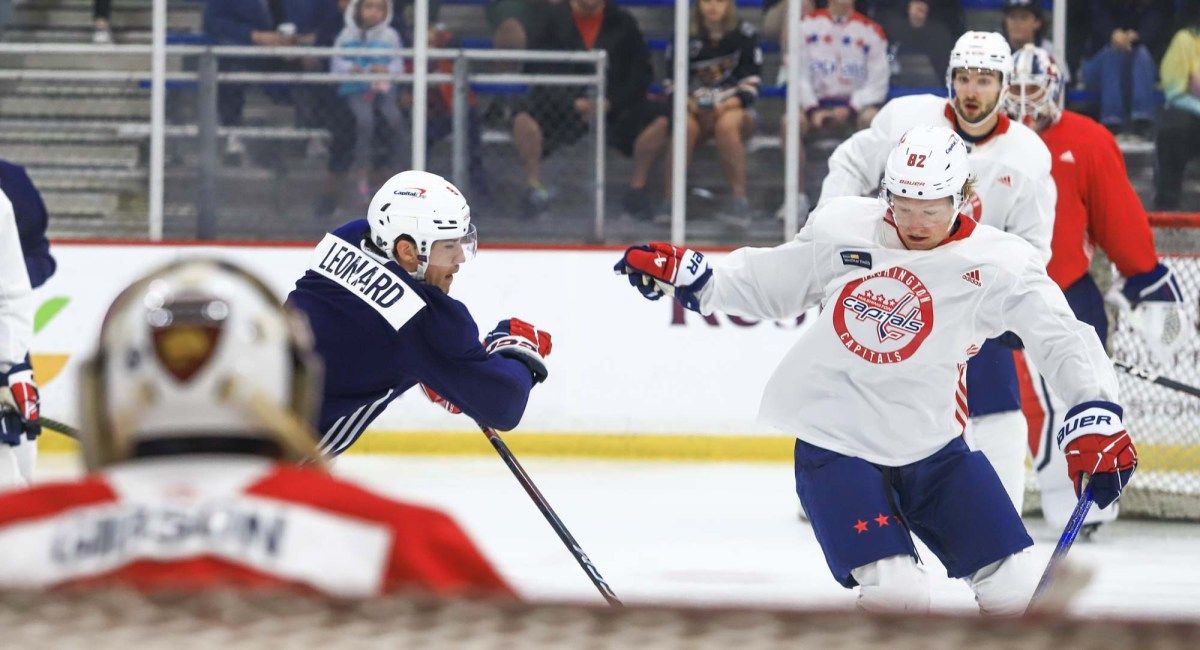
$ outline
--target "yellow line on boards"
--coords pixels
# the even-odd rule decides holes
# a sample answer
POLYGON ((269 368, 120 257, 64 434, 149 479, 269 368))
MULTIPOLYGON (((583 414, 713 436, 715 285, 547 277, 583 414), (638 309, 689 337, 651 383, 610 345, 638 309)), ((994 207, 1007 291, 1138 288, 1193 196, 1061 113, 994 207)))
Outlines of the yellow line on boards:
MULTIPOLYGON (((501 435, 515 454, 524 456, 624 460, 645 460, 695 462, 792 462, 793 438, 780 436, 746 436, 724 435, 542 433, 509 432, 501 435)), ((362 437, 347 453, 358 455, 364 454, 408 456, 487 456, 495 453, 484 435, 476 431, 371 431, 362 437)), ((1139 468, 1152 471, 1200 472, 1200 446, 1139 444, 1139 468)), ((77 443, 63 435, 46 435, 39 439, 39 452, 44 453, 77 453, 77 443)))

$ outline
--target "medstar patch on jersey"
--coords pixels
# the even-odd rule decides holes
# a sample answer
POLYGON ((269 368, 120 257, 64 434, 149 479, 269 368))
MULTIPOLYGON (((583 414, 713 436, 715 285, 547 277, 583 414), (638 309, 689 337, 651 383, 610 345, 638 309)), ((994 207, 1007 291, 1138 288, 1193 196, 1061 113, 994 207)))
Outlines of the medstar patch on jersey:
POLYGON ((863 251, 848 250, 840 252, 841 259, 844 265, 848 265, 859 266, 868 269, 872 269, 872 257, 871 253, 863 251))
POLYGON ((327 233, 314 251, 310 267, 312 271, 337 283, 372 307, 397 331, 425 306, 425 300, 406 287, 401 279, 397 277, 386 267, 368 256, 361 250, 342 239, 327 233))
POLYGON ((932 331, 934 315, 931 295, 921 280, 911 272, 901 267, 891 267, 850 282, 843 288, 833 308, 833 327, 847 350, 869 362, 879 364, 898 363, 912 356, 932 331))

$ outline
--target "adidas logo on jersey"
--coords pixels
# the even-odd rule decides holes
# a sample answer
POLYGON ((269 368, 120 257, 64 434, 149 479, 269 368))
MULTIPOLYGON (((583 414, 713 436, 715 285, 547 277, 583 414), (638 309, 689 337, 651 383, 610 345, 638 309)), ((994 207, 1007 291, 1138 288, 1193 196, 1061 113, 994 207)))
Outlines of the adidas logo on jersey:
POLYGON ((1076 162, 1075 158, 1072 151, 1068 150, 1059 156, 1059 160, 1063 162, 1074 163, 1076 162))
POLYGON ((1012 176, 1007 174, 1000 177, 998 181, 1000 184, 1006 187, 1012 187, 1012 176))
POLYGON ((973 269, 961 275, 963 279, 978 287, 982 287, 981 277, 979 269, 973 269))

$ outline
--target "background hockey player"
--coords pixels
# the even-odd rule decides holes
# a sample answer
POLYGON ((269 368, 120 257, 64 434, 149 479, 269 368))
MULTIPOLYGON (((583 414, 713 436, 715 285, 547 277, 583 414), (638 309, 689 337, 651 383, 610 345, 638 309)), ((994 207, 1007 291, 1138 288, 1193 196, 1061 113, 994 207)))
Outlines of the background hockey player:
MULTIPOLYGON (((861 196, 874 191, 880 180, 888 154, 904 132, 916 125, 937 125, 952 128, 966 141, 977 180, 973 195, 967 197, 967 213, 978 221, 1024 238, 1048 261, 1054 216, 1055 189, 1050 174, 1049 154, 1045 146, 1030 129, 1007 118, 1001 107, 1012 64, 1009 46, 1000 33, 968 32, 960 37, 951 53, 946 78, 949 101, 929 94, 892 99, 878 114, 869 129, 861 131, 839 146, 829 158, 829 173, 822 187, 821 203, 843 196, 861 196)), ((984 343, 967 367, 967 399, 971 423, 966 435, 972 447, 983 451, 996 468, 1019 512, 1023 502, 1026 424, 1021 409, 1012 347, 1020 344, 1010 335, 984 343)))
MULTIPOLYGON (((1146 212, 1129 181, 1121 151, 1110 131, 1086 116, 1063 109, 1065 79, 1049 52, 1029 44, 1014 54, 1014 72, 1004 106, 1010 117, 1037 131, 1051 153, 1053 179, 1057 187, 1056 215, 1048 275, 1061 287, 1076 317, 1094 327, 1102 343, 1106 343, 1109 327, 1103 295, 1088 271, 1095 246, 1102 248, 1125 280, 1116 295, 1122 297, 1134 311, 1133 322, 1156 357, 1166 358, 1185 334, 1179 287, 1169 269, 1159 262, 1146 212)), ((1044 382, 1034 378, 1027 387, 1026 394, 1037 394, 1037 403, 1024 404, 1033 428, 1029 438, 1042 494, 1042 507, 1047 519, 1057 527, 1064 525, 1074 505, 1070 484, 1063 480, 1060 455, 1049 452, 1056 416, 1063 413, 1066 405, 1051 395, 1044 382)), ((1088 524, 1113 520, 1117 513, 1117 508, 1090 511, 1088 524)))
POLYGON ((448 594, 474 593, 509 597, 513 593, 458 526, 440 511, 394 502, 328 475, 319 464, 312 431, 321 371, 301 316, 283 307, 264 284, 238 268, 211 260, 176 262, 137 281, 116 299, 104 320, 97 352, 81 369, 81 447, 90 474, 75 482, 46 484, 0 496, 0 586, 24 588, 99 585, 178 590, 237 587, 298 590, 344 597, 361 597, 412 589, 448 594))
POLYGON ((1024 612, 1040 570, 1026 549, 1033 544, 991 464, 979 451, 970 451, 960 436, 966 421, 960 390, 966 360, 983 340, 1011 329, 1021 336, 1057 391, 1074 404, 1058 437, 1078 489, 1080 476, 1090 475, 1098 506, 1115 502, 1136 465, 1136 452, 1122 424, 1114 371, 1092 329, 1074 318, 1058 287, 1046 276, 1044 255, 1028 242, 959 214, 971 192, 966 144, 948 128, 920 126, 909 131, 886 159, 882 199, 847 197, 826 201, 794 241, 769 249, 742 248, 711 268, 701 253, 658 242, 628 249, 617 266, 646 297, 658 298, 668 289, 687 309, 765 319, 792 319, 814 305, 824 306, 816 322, 785 356, 764 389, 759 418, 797 437, 795 452, 797 490, 834 577, 845 587, 859 586, 858 603, 864 609, 928 610, 929 590, 909 533, 916 534, 945 565, 949 576, 968 581, 984 614, 1013 615, 1024 612))
POLYGON ((13 206, 4 192, 0 192, 0 489, 25 486, 31 479, 36 451, 36 439, 40 433, 38 389, 34 380, 28 354, 32 342, 33 304, 32 289, 21 244, 21 238, 13 206))
POLYGON ((410 170, 393 176, 379 189, 369 205, 367 218, 349 222, 325 236, 314 252, 311 265, 287 300, 309 318, 327 374, 319 421, 320 449, 325 454, 341 454, 390 403, 419 382, 433 400, 453 411, 461 410, 481 424, 505 431, 514 428, 521 419, 532 387, 548 377, 544 359, 551 351, 551 336, 516 318, 501 321, 480 344, 479 330, 466 306, 448 295, 456 271, 475 255, 476 235, 467 202, 454 186, 438 175, 410 170))

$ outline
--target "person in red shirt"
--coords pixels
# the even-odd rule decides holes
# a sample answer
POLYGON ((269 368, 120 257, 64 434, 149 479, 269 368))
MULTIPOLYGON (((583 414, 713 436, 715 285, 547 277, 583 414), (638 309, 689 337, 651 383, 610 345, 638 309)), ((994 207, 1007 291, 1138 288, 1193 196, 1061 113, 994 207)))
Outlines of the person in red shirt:
POLYGON ((515 593, 451 517, 430 508, 392 501, 328 474, 320 462, 313 431, 321 374, 306 326, 299 314, 283 306, 263 283, 238 267, 210 259, 177 261, 138 280, 118 296, 105 317, 97 353, 81 367, 80 445, 89 474, 77 481, 47 484, 0 495, 0 587, 33 589, 88 586, 121 586, 147 590, 268 589, 356 598, 406 591, 513 598, 515 593))
MULTIPOLYGON (((1165 359, 1182 340, 1182 293, 1170 269, 1159 261, 1147 215, 1128 178, 1122 154, 1111 132, 1090 118, 1063 108, 1064 77, 1051 54, 1029 43, 1014 53, 1014 71, 1004 105, 1010 117, 1037 131, 1052 155, 1051 172, 1058 190, 1048 275, 1061 287, 1078 319, 1092 325, 1105 345, 1109 331, 1104 298, 1089 272, 1093 251, 1098 245, 1115 265, 1123 279, 1111 296, 1133 310, 1132 321, 1156 356, 1165 359)), ((1047 520, 1058 526, 1065 523, 1075 504, 1074 488, 1062 476, 1061 455, 1049 453, 1057 417, 1066 411, 1033 372, 1019 372, 1023 405, 1030 426, 1029 441, 1042 493, 1042 504, 1047 520)), ((1117 508, 1092 509, 1087 520, 1093 527, 1116 518, 1117 508)))

